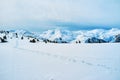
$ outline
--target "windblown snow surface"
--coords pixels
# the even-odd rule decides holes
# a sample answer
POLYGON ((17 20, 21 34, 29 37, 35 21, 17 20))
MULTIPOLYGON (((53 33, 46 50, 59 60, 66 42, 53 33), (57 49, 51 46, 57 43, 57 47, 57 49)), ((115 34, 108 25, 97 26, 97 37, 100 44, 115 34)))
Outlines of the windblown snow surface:
POLYGON ((120 43, 110 43, 92 44, 54 44, 50 43, 46 44, 41 42, 37 43, 31 43, 23 41, 16 40, 6 43, 1 43, 0 46, 0 80, 120 80, 120 43))

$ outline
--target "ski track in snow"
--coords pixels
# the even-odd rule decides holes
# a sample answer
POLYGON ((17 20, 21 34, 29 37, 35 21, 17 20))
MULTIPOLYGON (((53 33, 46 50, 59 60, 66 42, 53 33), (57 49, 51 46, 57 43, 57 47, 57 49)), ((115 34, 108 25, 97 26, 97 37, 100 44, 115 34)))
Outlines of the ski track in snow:
POLYGON ((80 58, 71 57, 60 55, 53 54, 44 52, 31 50, 17 47, 13 47, 20 50, 22 50, 27 51, 39 54, 42 56, 46 56, 50 57, 55 58, 69 62, 71 62, 77 64, 82 64, 91 66, 95 66, 103 68, 110 71, 119 71, 120 72, 119 70, 110 66, 108 66, 104 64, 97 63, 97 64, 84 60, 80 58))

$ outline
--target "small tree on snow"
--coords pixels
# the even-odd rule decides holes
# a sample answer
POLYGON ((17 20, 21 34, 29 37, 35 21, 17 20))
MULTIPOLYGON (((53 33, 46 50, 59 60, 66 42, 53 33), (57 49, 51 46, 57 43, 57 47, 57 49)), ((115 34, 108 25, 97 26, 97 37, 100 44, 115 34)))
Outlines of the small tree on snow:
POLYGON ((34 38, 33 40, 30 40, 31 43, 35 43, 36 42, 34 38))
POLYGON ((4 37, 3 35, 3 39, 7 39, 6 34, 4 37))
POLYGON ((23 40, 23 36, 22 35, 21 40, 23 40))

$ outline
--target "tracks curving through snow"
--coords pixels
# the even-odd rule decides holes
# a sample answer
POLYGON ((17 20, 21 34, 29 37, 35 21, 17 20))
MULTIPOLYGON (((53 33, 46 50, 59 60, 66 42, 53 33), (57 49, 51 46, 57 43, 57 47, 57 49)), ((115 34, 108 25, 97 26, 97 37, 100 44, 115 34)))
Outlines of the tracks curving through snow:
POLYGON ((99 67, 103 68, 107 70, 114 71, 119 71, 119 70, 110 66, 104 65, 106 64, 95 63, 87 61, 81 58, 72 57, 60 55, 48 53, 44 52, 31 50, 17 47, 13 47, 20 50, 28 51, 31 52, 35 53, 39 54, 38 53, 42 55, 42 56, 46 56, 50 57, 55 58, 69 62, 71 62, 75 64, 82 64, 86 65, 99 67))

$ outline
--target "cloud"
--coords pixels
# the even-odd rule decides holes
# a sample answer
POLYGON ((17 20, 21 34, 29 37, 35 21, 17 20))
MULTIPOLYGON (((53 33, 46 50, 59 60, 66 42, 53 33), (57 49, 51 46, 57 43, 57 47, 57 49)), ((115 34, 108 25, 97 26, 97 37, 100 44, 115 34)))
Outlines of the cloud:
POLYGON ((16 25, 14 26, 22 25, 26 25, 33 26, 33 25, 37 27, 37 26, 45 29, 45 25, 48 26, 52 25, 53 26, 51 23, 51 21, 68 22, 70 22, 78 24, 82 24, 105 25, 120 25, 120 5, 120 1, 118 0, 3 0, 1 1, 0 2, 0 25, 16 25), (44 27, 41 27, 42 24, 44 27))

